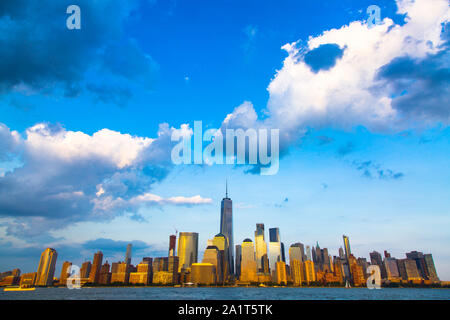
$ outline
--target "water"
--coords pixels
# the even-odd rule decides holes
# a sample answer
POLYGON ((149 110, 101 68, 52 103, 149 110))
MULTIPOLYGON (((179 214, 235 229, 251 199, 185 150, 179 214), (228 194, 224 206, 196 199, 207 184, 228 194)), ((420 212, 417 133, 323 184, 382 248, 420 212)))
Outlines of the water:
POLYGON ((77 299, 100 300, 125 299, 140 300, 201 300, 205 299, 210 300, 319 300, 407 300, 415 299, 420 300, 450 300, 450 289, 423 289, 401 288, 385 288, 378 290, 370 290, 366 288, 354 288, 350 289, 340 288, 237 288, 183 288, 161 287, 105 287, 101 288, 82 288, 78 290, 63 288, 38 288, 34 291, 22 292, 8 292, 0 291, 0 300, 33 299, 40 299, 44 300, 61 299, 75 300, 77 299))

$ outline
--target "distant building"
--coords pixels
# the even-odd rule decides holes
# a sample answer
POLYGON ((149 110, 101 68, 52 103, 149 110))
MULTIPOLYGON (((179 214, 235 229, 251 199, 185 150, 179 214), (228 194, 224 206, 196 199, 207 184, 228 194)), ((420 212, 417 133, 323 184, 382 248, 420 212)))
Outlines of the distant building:
POLYGON ((227 262, 228 268, 228 275, 230 276, 234 275, 234 254, 233 249, 234 251, 233 230, 233 219, 232 200, 228 196, 228 189, 226 184, 226 196, 222 199, 221 204, 220 230, 220 233, 224 235, 227 239, 227 248, 228 254, 227 252, 228 264, 227 262))
POLYGON ((94 284, 98 284, 99 282, 100 273, 102 265, 103 253, 100 251, 98 251, 98 252, 94 254, 93 262, 90 273, 89 274, 89 282, 94 284))
POLYGON ((258 282, 257 271, 257 265, 255 257, 255 252, 252 240, 247 238, 243 241, 241 247, 242 253, 241 267, 240 278, 240 282, 258 282))
POLYGON ((270 228, 269 231, 269 266, 272 276, 275 276, 276 266, 276 262, 281 261, 282 261, 281 246, 280 236, 279 232, 279 228, 270 228))
POLYGON ((51 248, 46 248, 41 255, 41 256, 37 272, 36 283, 37 286, 52 286, 55 272, 55 268, 57 257, 57 253, 55 249, 51 248))
POLYGON ((315 282, 316 280, 316 274, 314 264, 314 262, 310 260, 306 260, 304 263, 304 277, 305 281, 308 285, 312 282, 315 282))
POLYGON ((291 259, 290 257, 290 270, 292 281, 295 287, 296 286, 301 286, 304 281, 304 269, 303 262, 297 259, 291 259))
POLYGON ((258 223, 257 225, 256 223, 255 240, 256 259, 258 271, 260 273, 266 274, 269 273, 269 263, 267 251, 267 244, 265 240, 265 233, 264 224, 260 223, 258 223))
POLYGON ((91 268, 92 265, 90 261, 87 261, 83 263, 81 268, 80 271, 80 278, 86 278, 88 279, 90 274, 91 268))
POLYGON ((132 254, 132 245, 131 243, 127 245, 125 259, 125 263, 130 264, 131 264, 132 254))
POLYGON ((386 276, 383 278, 391 281, 396 282, 400 280, 401 279, 398 268, 397 262, 395 258, 385 258, 383 264, 383 266, 386 272, 386 276))
POLYGON ((137 265, 137 271, 135 272, 130 273, 129 282, 131 284, 138 284, 147 285, 151 283, 152 283, 153 274, 152 271, 152 265, 150 264, 141 262, 141 263, 137 265))
POLYGON ((197 263, 198 247, 198 233, 192 232, 181 232, 179 235, 178 249, 179 263, 179 268, 178 272, 181 272, 182 268, 186 269, 191 267, 192 263, 197 263))
POLYGON ((286 285, 287 283, 287 282, 286 263, 283 261, 278 261, 276 264, 276 282, 279 284, 286 285))
POLYGON ((107 260, 105 263, 106 264, 103 264, 100 270, 99 281, 100 284, 105 285, 109 285, 111 282, 112 273, 110 271, 110 266, 107 260))
POLYGON ((193 263, 191 267, 191 282, 195 284, 206 285, 211 285, 215 284, 215 268, 213 264, 209 263, 193 263))
POLYGON ((169 240, 169 257, 172 256, 176 256, 176 235, 170 235, 169 240))
POLYGON ((71 269, 72 263, 68 261, 65 261, 62 266, 59 282, 59 285, 66 285, 67 281, 67 279, 70 275, 69 273, 71 269))
POLYGON ((26 273, 21 276, 20 281, 20 287, 30 287, 34 286, 36 282, 37 274, 38 273, 35 272, 31 273, 26 273))
POLYGON ((240 278, 241 264, 241 258, 242 260, 241 251, 241 245, 237 244, 239 245, 236 245, 236 250, 235 248, 236 254, 236 260, 235 270, 237 278, 240 278))
POLYGON ((409 281, 419 281, 422 279, 419 274, 415 261, 410 259, 397 259, 397 264, 400 276, 401 276, 402 280, 409 281))
POLYGON ((424 254, 424 258, 428 274, 429 281, 430 280, 434 282, 438 282, 440 281, 436 271, 433 259, 432 254, 424 254))
POLYGON ((129 283, 130 269, 129 264, 125 262, 121 262, 116 265, 117 267, 117 272, 113 272, 111 276, 111 284, 117 283, 118 284, 127 284, 129 283))

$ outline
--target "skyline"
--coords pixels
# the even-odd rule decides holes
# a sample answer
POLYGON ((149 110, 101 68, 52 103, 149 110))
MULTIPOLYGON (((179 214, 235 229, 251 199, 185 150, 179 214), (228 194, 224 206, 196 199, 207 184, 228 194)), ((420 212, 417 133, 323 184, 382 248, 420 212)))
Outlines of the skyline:
MULTIPOLYGON (((332 255, 326 247, 320 248, 318 241, 312 246, 297 242, 291 244, 287 253, 278 227, 268 228, 268 242, 265 241, 265 223, 257 223, 253 241, 246 237, 241 244, 229 246, 230 241, 233 237, 233 228, 232 201, 228 196, 228 182, 226 182, 226 193, 221 203, 220 218, 220 232, 207 242, 203 255, 199 260, 198 232, 179 232, 177 248, 176 241, 178 233, 169 236, 168 257, 145 256, 139 264, 132 265, 132 243, 126 244, 125 259, 109 264, 107 258, 103 265, 103 254, 101 250, 94 254, 93 262, 86 260, 81 267, 66 259, 61 268, 61 275, 56 283, 53 279, 57 278, 55 267, 58 254, 54 248, 47 248, 42 252, 37 272, 22 272, 17 266, 8 272, 12 274, 6 281, 13 281, 12 284, 21 284, 43 286, 64 285, 70 273, 68 268, 74 266, 77 277, 84 283, 108 285, 118 283, 127 284, 150 284, 175 285, 203 281, 211 285, 220 284, 271 283, 299 285, 338 283, 342 285, 350 283, 354 286, 365 286, 369 273, 369 266, 377 264, 380 281, 391 283, 404 283, 429 281, 429 284, 442 281, 437 274, 432 254, 415 251, 405 253, 406 258, 397 259, 384 249, 384 260, 380 253, 375 250, 369 253, 370 261, 365 257, 356 257, 352 252, 348 235, 342 235, 344 249, 340 246, 337 255, 332 255), (19 280, 14 280, 20 274, 19 280)), ((74 282, 70 281, 67 286, 72 288, 74 282)))
MULTIPOLYGON (((413 250, 432 253, 440 279, 450 281, 450 126, 449 30, 450 12, 447 0, 319 1, 247 1, 227 0, 190 2, 150 0, 60 1, 45 0, 24 6, 22 1, 4 0, 0 6, 0 110, 0 271, 12 269, 16 263, 26 271, 35 271, 43 248, 57 248, 58 255, 79 265, 100 249, 112 262, 123 256, 123 247, 132 242, 133 260, 148 256, 167 256, 168 236, 177 230, 199 232, 199 260, 210 236, 212 225, 219 227, 218 204, 223 198, 223 182, 228 180, 233 203, 234 245, 254 236, 254 224, 264 221, 266 228, 278 227, 284 243, 320 244, 335 254, 339 249, 335 242, 344 234, 350 235, 352 253, 367 258, 368 252, 386 250, 398 257, 413 250), (188 136, 200 120, 204 129, 279 129, 280 156, 277 174, 263 177, 260 165, 175 165, 171 158, 173 132, 188 136), (81 9, 81 30, 68 30, 66 24, 68 4, 77 4, 81 9), (369 27, 368 6, 378 5, 382 20, 369 27)), ((58 258, 55 269, 60 270, 62 261, 58 258)))

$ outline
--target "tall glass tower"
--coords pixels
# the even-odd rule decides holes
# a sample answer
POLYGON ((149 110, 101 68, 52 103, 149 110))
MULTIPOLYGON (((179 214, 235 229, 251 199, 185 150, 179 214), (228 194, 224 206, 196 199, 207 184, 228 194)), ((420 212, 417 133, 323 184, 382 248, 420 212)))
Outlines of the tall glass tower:
POLYGON ((127 246, 125 258, 125 263, 127 264, 131 264, 131 260, 132 248, 132 244, 128 244, 127 246))
POLYGON ((228 196, 227 183, 226 185, 226 197, 222 199, 221 206, 220 234, 221 233, 226 236, 228 241, 228 249, 227 247, 228 254, 228 258, 229 274, 234 275, 234 257, 233 226, 232 202, 232 200, 228 196))

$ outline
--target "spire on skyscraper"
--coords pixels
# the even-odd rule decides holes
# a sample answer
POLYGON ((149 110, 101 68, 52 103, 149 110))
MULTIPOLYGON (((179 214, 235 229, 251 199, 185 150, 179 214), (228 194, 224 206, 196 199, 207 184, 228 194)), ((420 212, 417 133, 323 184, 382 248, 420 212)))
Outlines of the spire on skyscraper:
POLYGON ((228 189, 227 178, 226 181, 226 198, 228 198, 228 189))

